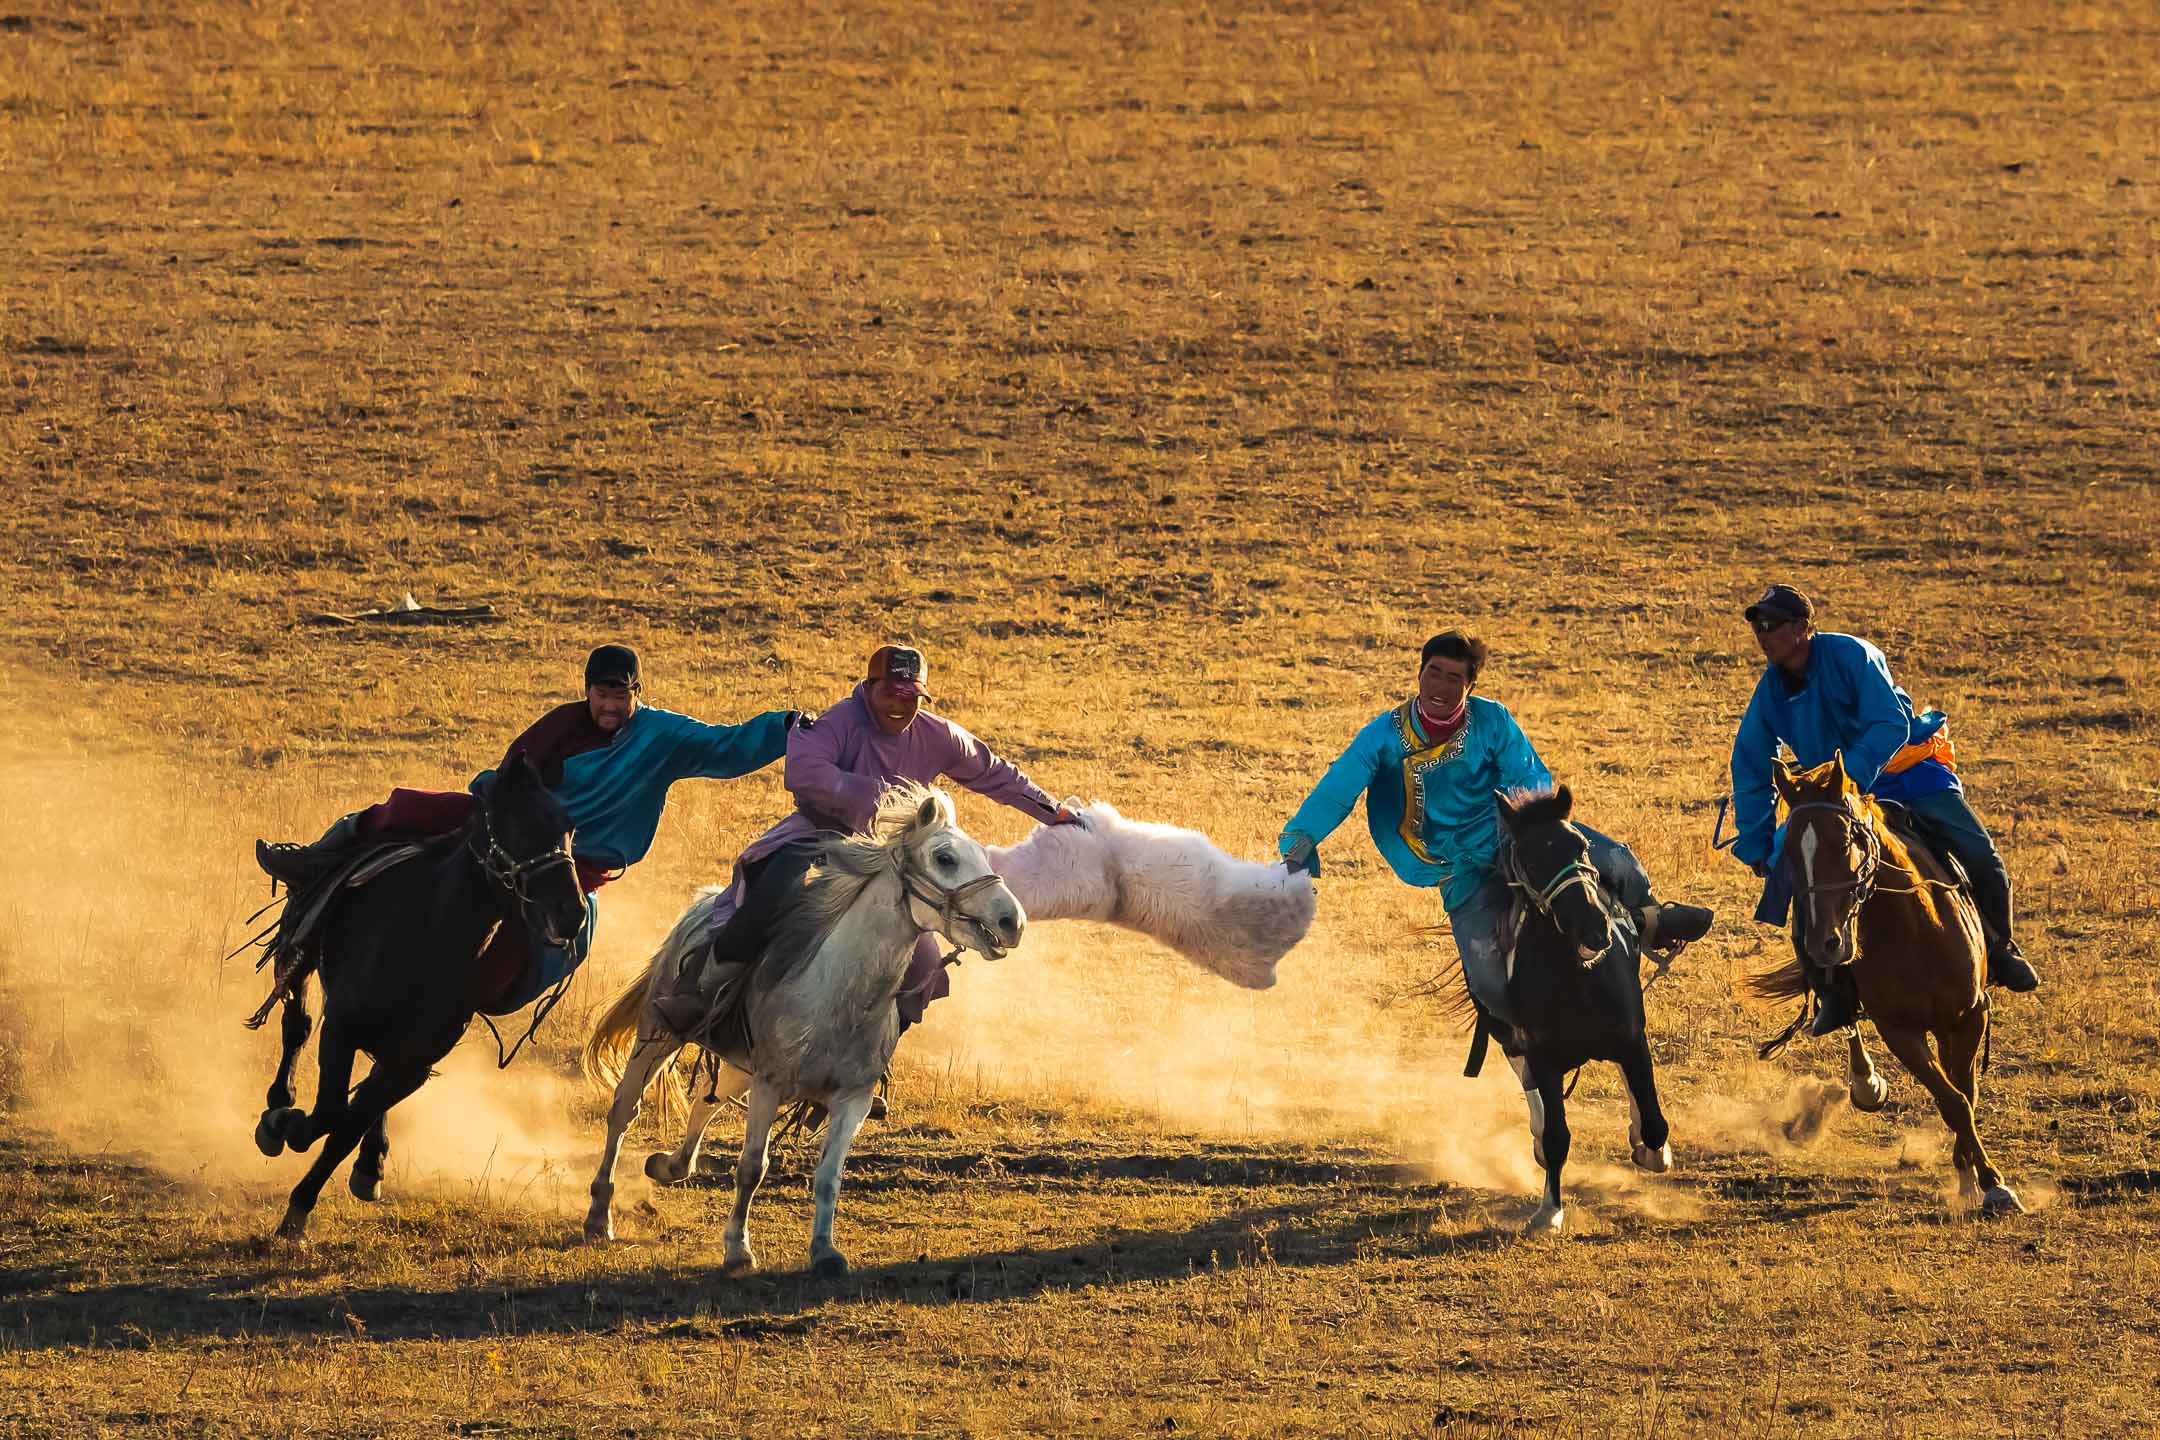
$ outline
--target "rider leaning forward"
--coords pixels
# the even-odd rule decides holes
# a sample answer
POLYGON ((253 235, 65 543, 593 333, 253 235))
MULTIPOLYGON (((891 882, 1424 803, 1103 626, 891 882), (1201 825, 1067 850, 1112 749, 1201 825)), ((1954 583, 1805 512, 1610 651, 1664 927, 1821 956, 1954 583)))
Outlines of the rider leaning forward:
MULTIPOLYGON (((1488 656, 1484 642, 1453 630, 1432 637, 1422 648, 1414 695, 1365 725, 1285 825, 1278 846, 1292 868, 1317 865, 1315 848, 1341 824, 1363 796, 1372 840, 1398 876, 1409 885, 1440 888, 1471 994, 1486 1016, 1513 1022, 1506 996, 1508 887, 1497 866, 1500 835, 1494 792, 1550 790, 1553 778, 1506 706, 1473 694, 1488 656)), ((1706 934, 1713 917, 1707 908, 1657 901, 1646 872, 1629 848, 1576 820, 1605 889, 1623 904, 1645 948, 1668 950, 1706 934)))
MULTIPOLYGON (((1915 714, 1910 697, 1893 682, 1883 651, 1856 636, 1812 629, 1813 602, 1792 586, 1775 584, 1743 611, 1767 664, 1741 720, 1730 760, 1737 833, 1731 852, 1767 882, 1756 919, 1783 925, 1794 891, 1781 859, 1784 829, 1776 824, 1772 763, 1781 741, 1804 769, 1826 763, 1842 752, 1844 768, 1860 791, 1905 807, 1931 840, 1958 858, 1969 879, 1986 938, 1989 983, 2022 993, 2036 989, 2040 979, 2012 937, 2012 887, 1991 836, 1965 800, 1942 712, 1915 714)), ((1811 1033, 1827 1035, 1857 1019, 1857 993, 1845 969, 1825 973, 1808 963, 1800 934, 1802 907, 1790 906, 1794 943, 1821 1005, 1811 1033)))
MULTIPOLYGON (((788 737, 783 778, 796 810, 743 849, 729 891, 713 912, 717 929, 710 953, 714 964, 744 963, 761 952, 773 922, 828 838, 863 830, 887 787, 906 780, 928 785, 943 777, 1046 824, 1078 823, 1074 815, 958 723, 927 709, 927 661, 918 649, 886 644, 871 653, 864 678, 849 695, 788 737)), ((902 1029, 920 1020, 926 1006, 951 991, 939 954, 938 936, 921 936, 897 1001, 902 1029)), ((701 1017, 706 992, 701 969, 689 969, 660 1001, 661 1014, 681 1030, 701 1017)))
MULTIPOLYGON (((547 775, 574 828, 573 849, 580 885, 588 896, 646 856, 654 840, 671 785, 686 778, 731 778, 756 771, 781 757, 802 712, 771 710, 737 725, 711 724, 642 702, 641 665, 635 649, 610 643, 593 650, 585 666, 585 697, 553 708, 510 743, 502 765, 523 755, 547 775)), ((338 818, 320 839, 307 845, 258 842, 257 859, 266 872, 291 886, 304 886, 357 846, 385 841, 429 839, 456 831, 471 817, 476 803, 473 791, 426 791, 397 788, 386 801, 338 818)), ((566 952, 529 941, 519 920, 505 921, 478 966, 476 1004, 494 1013, 517 1008, 577 967, 589 950, 598 904, 588 897, 585 930, 566 952)), ((487 770, 471 783, 476 790, 494 775, 487 770)))

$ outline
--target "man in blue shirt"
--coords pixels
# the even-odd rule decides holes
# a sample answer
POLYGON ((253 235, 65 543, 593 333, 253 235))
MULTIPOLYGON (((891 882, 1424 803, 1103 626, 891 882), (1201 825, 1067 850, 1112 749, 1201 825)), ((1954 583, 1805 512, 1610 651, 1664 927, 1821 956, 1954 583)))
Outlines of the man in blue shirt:
MULTIPOLYGON (((1364 798, 1371 837, 1398 877, 1411 885, 1440 888, 1470 992, 1486 1015, 1512 1022, 1505 995, 1508 940, 1500 933, 1509 909, 1508 887, 1495 867, 1500 837, 1495 791, 1549 791, 1553 779, 1506 706, 1473 694, 1489 652, 1482 641, 1453 630, 1432 637, 1422 649, 1416 691, 1408 701, 1366 723, 1287 823, 1277 843, 1290 868, 1317 868, 1316 849, 1364 798)), ((1657 902, 1648 876, 1630 849, 1576 820, 1607 890, 1623 903, 1644 948, 1669 949, 1706 934, 1713 916, 1706 908, 1657 902)))
MULTIPOLYGON (((523 755, 543 771, 574 826, 572 846, 580 886, 588 896, 585 931, 567 951, 527 942, 521 925, 506 922, 481 960, 474 982, 476 1002, 491 1014, 518 1008, 581 964, 591 942, 598 909, 592 893, 646 856, 654 841, 671 785, 685 778, 730 778, 750 773, 782 757, 801 711, 768 711, 737 725, 714 725, 642 702, 641 664, 635 649, 611 643, 594 649, 585 664, 585 696, 551 709, 508 745, 501 764, 523 755)), ((293 887, 305 886, 358 843, 427 838, 456 831, 475 811, 474 794, 495 772, 476 775, 469 791, 394 790, 388 800, 337 819, 320 839, 307 845, 257 843, 257 861, 267 873, 293 887)))
MULTIPOLYGON (((1910 697, 1894 683, 1881 650, 1856 636, 1813 630, 1811 599, 1791 586, 1776 583, 1744 611, 1767 663, 1737 732, 1730 760, 1737 834, 1732 853, 1768 882, 1756 918, 1768 924, 1785 924, 1791 893, 1775 866, 1782 852, 1783 830, 1777 823, 1771 764, 1782 741, 1803 769, 1825 763, 1842 751, 1844 767, 1861 791, 1904 806, 1965 867, 1987 939, 1989 982, 2020 993, 2038 988, 2039 978, 2012 936, 2012 891, 2003 861, 1986 829, 1968 805, 1952 765, 1944 715, 1937 710, 1915 715, 1910 697)), ((1821 1002, 1812 1033, 1822 1036, 1855 1022, 1858 1000, 1848 973, 1820 974, 1809 969, 1821 1002)), ((1801 910, 1791 907, 1797 949, 1801 910)))

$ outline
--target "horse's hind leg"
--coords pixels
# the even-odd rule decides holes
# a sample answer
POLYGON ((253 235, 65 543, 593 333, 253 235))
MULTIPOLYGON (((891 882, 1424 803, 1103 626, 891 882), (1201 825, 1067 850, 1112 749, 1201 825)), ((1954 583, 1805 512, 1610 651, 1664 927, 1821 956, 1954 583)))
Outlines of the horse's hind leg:
POLYGON ((684 1139, 673 1153, 656 1152, 648 1156, 645 1166, 647 1176, 659 1184, 680 1184, 695 1172, 700 1147, 714 1116, 722 1106, 742 1093, 750 1084, 750 1076, 723 1064, 710 1090, 692 1100, 686 1119, 684 1139))
POLYGON ((1991 1020, 1989 1007, 1984 1004, 1975 1006, 1936 1038, 1948 1079, 1962 1095, 1973 1117, 1971 1151, 1957 1160, 1962 1180, 1977 1191, 1983 1215, 2022 1213, 2024 1207, 1987 1156, 1977 1131, 1978 1081, 1978 1057, 1984 1045, 1991 1020))
POLYGON ((1886 1102, 1888 1090, 1887 1082, 1873 1064, 1862 1041, 1860 1027, 1856 1025, 1848 1033, 1848 1058, 1849 1100, 1853 1108, 1864 1113, 1878 1113, 1886 1102))
POLYGON ((264 1155, 274 1157, 284 1152, 283 1126, 288 1122, 280 1113, 294 1109, 293 1073, 297 1057, 313 1030, 313 1021, 306 1008, 307 972, 302 972, 293 982, 283 1005, 281 1016, 282 1053, 275 1075, 266 1095, 266 1106, 255 1130, 255 1143, 264 1155))
POLYGON ((349 1187, 352 1194, 361 1201, 374 1202, 380 1199, 387 1158, 390 1148, 386 1132, 386 1115, 377 1117, 361 1138, 358 1154, 349 1175, 349 1187))
POLYGON ((1630 1143, 1632 1161, 1639 1169, 1664 1174, 1671 1168, 1672 1156, 1669 1141, 1669 1125, 1657 1097, 1653 1063, 1645 1040, 1639 1038, 1620 1062, 1628 1087, 1631 1107, 1630 1143))
POLYGON ((641 1112, 643 1095, 660 1069, 680 1048, 682 1041, 662 1025, 659 1034, 638 1040, 617 1083, 607 1118, 607 1131, 599 1166, 591 1187, 591 1204, 585 1224, 586 1237, 593 1240, 612 1240, 612 1203, 615 1191, 615 1175, 625 1134, 641 1112))
POLYGON ((826 1138, 812 1185, 815 1207, 811 1239, 812 1270, 819 1278, 838 1278, 847 1274, 848 1263, 832 1240, 842 1170, 851 1145, 870 1110, 872 1092, 867 1090, 835 1100, 831 1107, 826 1138))
POLYGON ((736 1196, 724 1233, 724 1272, 737 1275, 754 1269, 757 1263, 748 1238, 747 1219, 752 1200, 765 1175, 770 1132, 778 1116, 781 1100, 779 1089, 768 1080, 756 1079, 750 1085, 743 1149, 736 1170, 736 1196))
POLYGON ((402 1063, 394 1068, 378 1063, 335 1120, 322 1151, 291 1193, 287 1211, 277 1230, 280 1239, 303 1241, 308 1219, 328 1178, 387 1110, 414 1092, 429 1075, 428 1063, 402 1063))

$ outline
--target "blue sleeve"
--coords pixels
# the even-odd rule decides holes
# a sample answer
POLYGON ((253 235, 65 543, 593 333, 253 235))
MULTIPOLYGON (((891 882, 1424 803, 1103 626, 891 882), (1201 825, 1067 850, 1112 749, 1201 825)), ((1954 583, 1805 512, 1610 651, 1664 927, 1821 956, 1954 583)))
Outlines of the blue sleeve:
POLYGON ((675 716, 664 769, 669 780, 693 777, 725 779, 748 774, 781 758, 786 751, 789 711, 771 711, 737 725, 712 725, 684 716, 675 716))
POLYGON ((1773 848, 1775 831, 1775 792, 1770 773, 1779 740, 1771 728, 1759 685, 1748 704, 1735 739, 1730 762, 1736 838, 1730 848, 1735 858, 1752 866, 1767 862, 1773 848))
POLYGON ((1331 765, 1283 829, 1279 847, 1287 854, 1291 834, 1302 834, 1318 844, 1340 826, 1381 773, 1386 762, 1388 745, 1385 723, 1389 717, 1383 716, 1380 721, 1368 724, 1331 765))
POLYGON ((1841 657, 1840 671, 1851 693, 1856 732, 1844 755, 1844 768, 1861 791, 1871 793, 1887 762, 1909 741, 1910 717, 1880 652, 1870 647, 1849 658, 1841 657))
POLYGON ((1495 753, 1499 789, 1510 792, 1549 790, 1553 784, 1552 776, 1512 714, 1503 707, 1500 712, 1506 723, 1495 753))

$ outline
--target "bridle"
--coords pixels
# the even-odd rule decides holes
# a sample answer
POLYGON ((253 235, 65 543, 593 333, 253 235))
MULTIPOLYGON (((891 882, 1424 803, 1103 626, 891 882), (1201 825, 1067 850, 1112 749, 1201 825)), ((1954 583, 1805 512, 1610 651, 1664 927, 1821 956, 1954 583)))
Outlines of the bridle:
MULTIPOLYGON (((1505 847, 1505 882, 1566 938, 1566 928, 1554 907, 1559 897, 1579 886, 1600 915, 1606 918, 1609 936, 1612 914, 1604 896, 1598 872, 1585 854, 1561 866, 1551 879, 1540 885, 1528 872, 1521 858, 1520 843, 1512 839, 1505 847)), ((1511 978, 1516 947, 1527 909, 1517 908, 1514 929, 1508 944, 1508 970, 1511 978)), ((1611 940, 1591 958, 1583 959, 1585 968, 1592 968, 1611 950, 1611 940)), ((1588 948, 1568 937, 1581 951, 1588 948)), ((1558 822, 1572 833, 1574 827, 1558 822)))
POLYGON ((1815 883, 1806 875, 1796 854, 1790 862, 1806 883, 1793 886, 1796 899, 1851 891, 1852 897, 1846 918, 1857 912, 1876 893, 1878 873, 1882 858, 1881 839, 1872 825, 1843 801, 1810 801, 1790 806, 1787 814, 1788 826, 1794 816, 1813 811, 1830 812, 1839 818, 1845 827, 1847 848, 1857 848, 1862 856, 1850 880, 1815 883))
POLYGON ((528 917, 534 903, 529 889, 536 878, 558 866, 575 869, 575 863, 566 845, 559 845, 539 855, 520 861, 503 847, 497 839, 488 804, 484 800, 478 808, 480 823, 478 831, 467 839, 466 846, 480 862, 484 872, 493 883, 514 897, 528 917), (476 842, 483 838, 486 843, 484 849, 476 842))
POLYGON ((1003 884, 1002 878, 994 871, 952 887, 941 886, 909 865, 912 846, 896 845, 890 852, 895 868, 909 897, 934 910, 941 920, 940 931, 955 948, 955 958, 962 949, 973 948, 990 960, 999 957, 978 946, 963 945, 952 933, 958 921, 965 920, 980 934, 992 933, 989 925, 982 917, 963 908, 965 902, 983 891, 1003 884))

